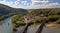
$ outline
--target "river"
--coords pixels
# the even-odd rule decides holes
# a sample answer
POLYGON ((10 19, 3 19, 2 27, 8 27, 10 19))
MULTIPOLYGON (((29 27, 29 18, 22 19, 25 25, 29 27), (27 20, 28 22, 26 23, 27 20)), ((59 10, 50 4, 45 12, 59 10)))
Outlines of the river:
MULTIPOLYGON (((6 22, 1 25, 0 26, 0 33, 12 33, 13 32, 12 29, 12 25, 11 18, 13 17, 8 17, 10 18, 6 18, 3 22, 6 22)), ((60 33, 60 27, 54 28, 48 28, 44 27, 42 33, 60 33)), ((39 26, 40 25, 32 25, 28 27, 27 33, 35 33, 37 30, 39 26)), ((21 32, 21 28, 18 28, 19 31, 20 33, 21 32)), ((14 33, 17 33, 18 31, 16 32, 14 33)), ((22 29, 23 29, 23 28, 22 27, 22 29)))
POLYGON ((11 18, 13 17, 8 17, 10 18, 6 18, 6 19, 2 21, 5 22, 1 25, 0 26, 0 33, 12 33, 12 25, 11 18))
MULTIPOLYGON (((57 28, 51 27, 48 28, 44 27, 42 31, 42 33, 60 33, 60 27, 55 27, 57 28)), ((39 26, 40 25, 32 25, 28 27, 27 33, 35 33, 37 30, 39 26)))
MULTIPOLYGON (((50 28, 44 27, 41 33, 60 33, 60 27, 55 27, 57 28, 53 27, 48 27, 50 28)), ((36 33, 37 30, 39 26, 39 24, 35 25, 32 25, 28 27, 27 32, 28 33, 36 33)), ((20 29, 20 30, 15 33, 18 33, 22 31, 23 28, 21 27, 17 29, 20 29), (22 29, 21 29, 21 28, 22 28, 22 29)))

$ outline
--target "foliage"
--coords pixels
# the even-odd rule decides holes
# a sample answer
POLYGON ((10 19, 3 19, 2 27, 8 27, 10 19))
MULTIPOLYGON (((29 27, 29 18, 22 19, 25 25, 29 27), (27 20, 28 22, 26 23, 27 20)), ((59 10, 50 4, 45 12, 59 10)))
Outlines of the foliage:
POLYGON ((51 22, 58 20, 60 17, 60 15, 49 15, 47 18, 48 21, 53 21, 51 22))
POLYGON ((56 21, 59 25, 60 23, 60 19, 56 21))
POLYGON ((33 18, 31 21, 31 22, 36 23, 41 23, 41 22, 43 19, 43 17, 35 17, 37 18, 33 18))
MULTIPOLYGON (((20 14, 26 14, 27 12, 27 10, 26 9, 16 8, 12 8, 8 6, 1 4, 0 5, 0 21, 2 21, 7 18, 14 15, 20 14)), ((21 17, 23 15, 19 16, 21 17)))
MULTIPOLYGON (((27 10, 29 11, 26 15, 22 16, 21 15, 22 19, 20 18, 17 19, 19 20, 13 20, 17 22, 17 21, 21 22, 22 21, 24 24, 24 16, 29 16, 29 17, 31 21, 29 22, 34 23, 42 23, 40 22, 44 20, 44 17, 46 17, 46 19, 49 23, 49 21, 54 22, 58 20, 59 18, 60 20, 60 8, 52 8, 50 9, 31 9, 27 10), (21 21, 19 21, 20 19, 21 21)), ((15 18, 17 18, 16 16, 15 18)), ((19 16, 20 16, 20 15, 19 14, 19 16)), ((13 19, 14 19, 14 18, 13 17, 13 19)))

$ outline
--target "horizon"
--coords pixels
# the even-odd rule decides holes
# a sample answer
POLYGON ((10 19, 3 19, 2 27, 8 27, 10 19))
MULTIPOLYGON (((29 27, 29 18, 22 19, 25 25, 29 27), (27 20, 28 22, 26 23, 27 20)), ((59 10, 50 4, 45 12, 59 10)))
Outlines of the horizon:
POLYGON ((37 1, 33 0, 0 0, 0 4, 3 4, 14 8, 18 8, 29 9, 33 9, 46 8, 60 8, 60 1, 58 0, 35 0, 37 1))

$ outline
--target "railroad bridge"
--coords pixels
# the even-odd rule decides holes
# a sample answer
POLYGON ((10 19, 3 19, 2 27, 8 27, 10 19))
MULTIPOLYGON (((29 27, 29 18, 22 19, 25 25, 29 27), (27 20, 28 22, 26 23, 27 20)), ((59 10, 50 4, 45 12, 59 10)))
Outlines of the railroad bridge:
MULTIPOLYGON (((28 28, 31 24, 29 22, 29 18, 25 18, 25 26, 24 27, 20 33, 26 33, 28 28)), ((41 33, 43 29, 44 25, 45 27, 46 20, 43 20, 39 26, 36 32, 34 33, 41 33)))

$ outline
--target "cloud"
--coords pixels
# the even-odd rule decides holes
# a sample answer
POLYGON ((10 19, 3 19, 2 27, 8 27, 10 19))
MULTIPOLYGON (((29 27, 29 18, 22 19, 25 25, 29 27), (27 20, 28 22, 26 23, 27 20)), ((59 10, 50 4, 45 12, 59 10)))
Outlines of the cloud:
POLYGON ((0 1, 0 3, 7 5, 10 3, 5 0, 4 1, 0 1))
POLYGON ((20 0, 18 0, 14 2, 10 1, 9 3, 7 0, 2 0, 4 1, 0 1, 1 4, 7 5, 11 7, 15 7, 13 8, 18 7, 17 4, 18 6, 18 2, 16 2, 20 0))
POLYGON ((9 5, 7 5, 14 8, 25 8, 25 9, 30 9, 33 8, 34 9, 34 8, 55 8, 55 7, 60 7, 60 4, 57 2, 56 3, 49 3, 49 1, 39 1, 39 3, 36 1, 37 3, 33 3, 35 0, 32 0, 32 4, 30 4, 30 6, 29 6, 29 3, 27 3, 27 1, 23 1, 20 3, 20 0, 17 0, 13 2, 11 1, 10 2, 6 0, 0 1, 1 4, 9 5), (33 5, 32 5, 33 4, 33 5))
POLYGON ((1 1, 0 2, 2 4, 4 4, 9 6, 13 3, 11 2, 9 2, 5 0, 1 1))

